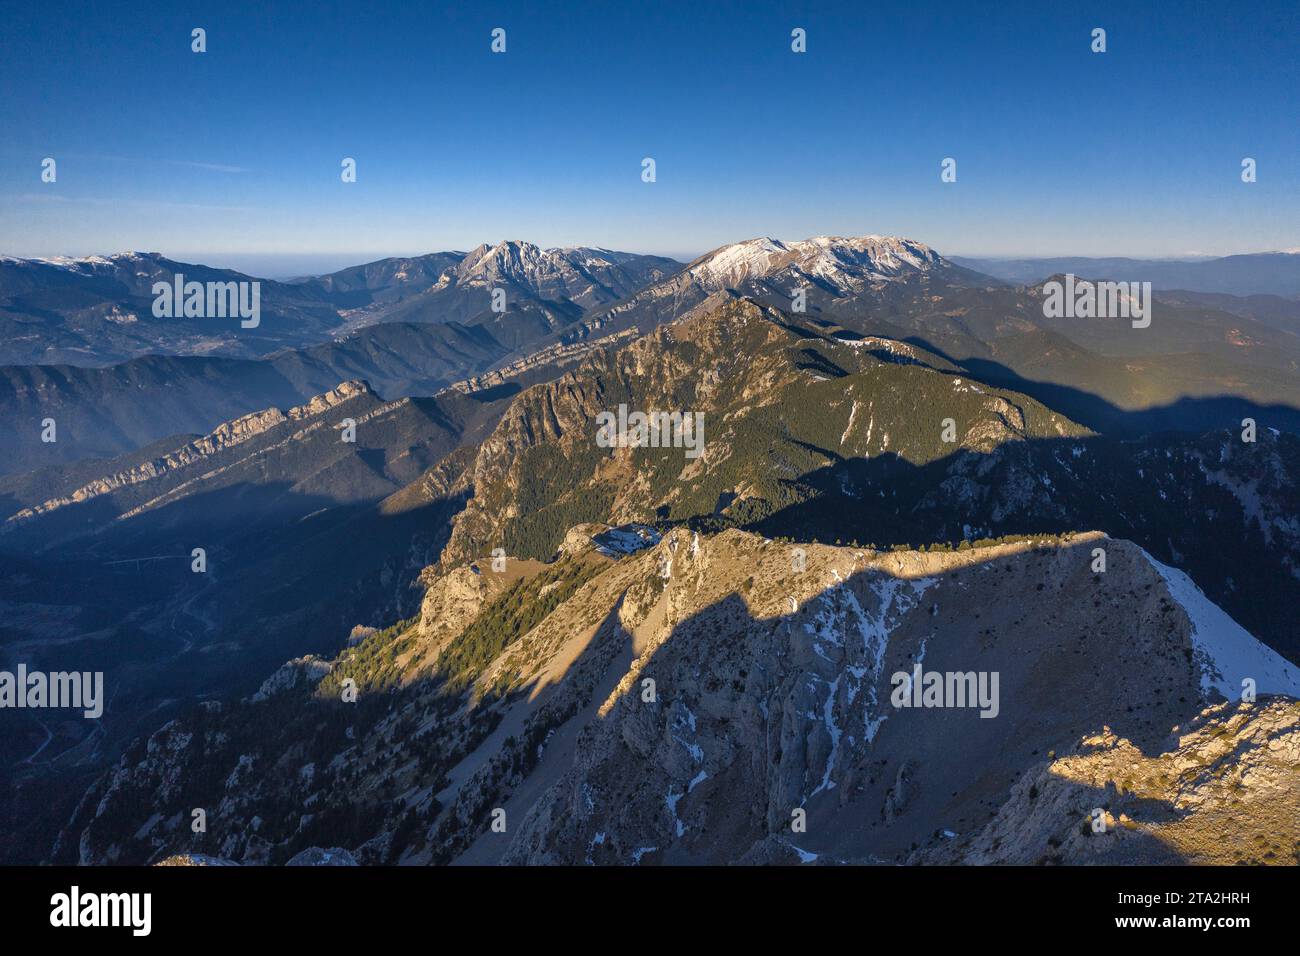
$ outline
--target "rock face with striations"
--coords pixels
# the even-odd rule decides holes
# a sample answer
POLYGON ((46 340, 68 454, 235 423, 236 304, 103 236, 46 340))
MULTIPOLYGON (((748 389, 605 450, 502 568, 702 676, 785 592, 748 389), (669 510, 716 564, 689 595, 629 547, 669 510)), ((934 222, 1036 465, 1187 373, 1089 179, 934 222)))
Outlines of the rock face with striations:
POLYGON ((511 554, 548 560, 572 525, 596 521, 620 524, 660 516, 728 515, 748 506, 776 508, 797 480, 852 459, 903 458, 917 465, 951 455, 957 448, 984 453, 1005 443, 1086 435, 1087 430, 1025 396, 953 380, 942 357, 900 342, 894 350, 836 339, 811 325, 750 300, 737 299, 661 327, 622 348, 595 351, 565 376, 522 391, 478 450, 460 486, 473 497, 457 521, 442 560, 450 568, 474 558, 476 542, 497 541, 511 554), (596 440, 600 414, 620 408, 701 416, 700 443, 690 451, 683 435, 657 447, 604 447, 596 440), (952 444, 940 434, 944 415, 962 423, 952 444), (905 424, 933 420, 933 428, 905 424))
POLYGON ((63 842, 81 846, 82 862, 148 860, 183 851, 185 807, 210 806, 208 843, 224 858, 255 862, 290 859, 323 824, 361 862, 569 864, 608 863, 1294 862, 1300 672, 1234 623, 1184 576, 1130 543, 1094 533, 1006 541, 951 551, 887 551, 777 542, 737 530, 702 536, 678 527, 640 550, 610 556, 580 545, 609 531, 593 524, 567 534, 566 553, 552 565, 522 564, 508 588, 479 583, 471 567, 431 578, 426 618, 359 659, 346 649, 323 680, 356 677, 364 706, 341 712, 332 693, 295 690, 164 728, 87 795, 63 842), (520 634, 496 644, 480 620, 520 634), (493 808, 506 811, 506 834, 489 831, 493 808), (1092 571, 1097 547, 1107 552, 1106 572, 1092 571), (1249 678, 1259 701, 1238 701, 1249 678), (158 808, 154 820, 134 817, 142 806, 158 808), (290 722, 267 735, 267 720, 290 722))
POLYGON ((1300 757, 1300 703, 1293 699, 1273 698, 1257 704, 1223 703, 1208 707, 1173 732, 1163 746, 1146 751, 1107 727, 1021 778, 993 820, 963 841, 916 854, 908 862, 987 864, 1093 863, 1300 864, 1300 787, 1296 787, 1300 757))
MULTIPOLYGON (((1017 862, 1201 860, 1233 788, 1211 784, 1214 759, 1252 790, 1248 816, 1232 827, 1242 839, 1269 826, 1271 793, 1281 784, 1295 788, 1297 767, 1285 761, 1300 743, 1296 703, 1281 700, 1201 711, 1242 667, 1257 678, 1261 693, 1300 694, 1300 673, 1204 603, 1189 599, 1142 550, 1089 535, 1041 548, 1011 545, 947 554, 862 555, 840 549, 807 547, 807 570, 792 576, 788 548, 729 532, 693 550, 678 538, 669 581, 653 608, 624 605, 623 626, 630 631, 658 621, 633 663, 586 729, 572 767, 531 807, 503 860, 516 863, 603 862, 723 863, 777 858, 863 862, 974 861, 984 854, 1017 862), (991 700, 934 708, 894 707, 892 677, 921 665, 924 672, 998 675, 991 700), (1094 806, 1117 815, 1128 807, 1124 832, 1145 835, 1107 842, 1067 841, 1094 806), (1036 786, 1052 809, 1032 819, 1015 809, 1036 786), (1112 561, 1105 575, 1090 572, 1090 549, 1103 542, 1112 561), (1111 750, 1110 757, 1054 762, 1053 752, 1111 750), (1190 721, 1201 728, 1170 744, 1169 731, 1190 721), (639 692, 646 677, 655 681, 657 699, 648 703, 639 692), (1186 792, 1193 768, 1204 796, 1186 792), (1187 837, 1165 840, 1172 819, 1187 837)), ((1269 838, 1271 848, 1293 862, 1294 825, 1269 838)))
POLYGON ((288 661, 262 683, 251 699, 256 701, 264 700, 274 695, 304 684, 316 684, 332 670, 332 663, 313 655, 306 656, 288 661))

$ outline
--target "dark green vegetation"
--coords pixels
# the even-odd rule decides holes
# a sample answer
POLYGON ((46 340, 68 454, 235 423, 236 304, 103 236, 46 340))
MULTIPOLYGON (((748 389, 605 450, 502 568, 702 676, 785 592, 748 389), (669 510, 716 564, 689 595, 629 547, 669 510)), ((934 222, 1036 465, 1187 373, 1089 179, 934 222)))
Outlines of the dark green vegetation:
POLYGON ((397 623, 368 636, 354 648, 341 652, 332 669, 317 685, 317 696, 323 698, 340 698, 344 681, 351 678, 359 689, 369 693, 388 690, 397 686, 402 676, 398 658, 414 644, 416 637, 411 631, 418 621, 418 616, 397 623))
POLYGON ((581 522, 714 522, 714 526, 748 525, 805 501, 816 493, 805 477, 854 461, 901 460, 919 468, 951 454, 955 444, 982 449, 1016 438, 1086 437, 1090 432, 1029 398, 970 381, 935 354, 907 346, 845 345, 808 323, 736 303, 693 323, 675 326, 628 350, 594 355, 566 378, 520 396, 497 433, 516 429, 533 438, 508 462, 485 461, 475 483, 476 512, 470 519, 474 540, 502 539, 509 553, 546 561, 571 527, 581 522), (705 454, 692 460, 682 447, 637 447, 614 452, 595 443, 596 414, 625 404, 634 409, 701 411, 705 454), (952 442, 945 441, 944 419, 952 419, 952 442))
MULTIPOLYGON (((458 696, 430 693, 423 687, 386 691, 364 683, 356 703, 342 703, 336 690, 322 685, 314 691, 303 685, 261 701, 193 708, 160 738, 174 767, 179 768, 174 787, 161 787, 158 778, 138 774, 116 789, 108 812, 94 821, 96 834, 113 834, 123 862, 145 863, 158 858, 151 838, 166 832, 167 851, 220 855, 227 835, 257 830, 249 862, 281 863, 309 846, 356 846, 381 828, 410 837, 418 822, 431 820, 440 807, 432 800, 422 813, 402 808, 396 779, 375 786, 375 768, 394 759, 402 769, 400 786, 439 788, 446 772, 495 726, 491 713, 471 722, 452 719, 459 706, 458 696), (158 832, 123 834, 128 822, 155 816, 158 832), (389 745, 359 760, 355 742, 376 737, 389 745), (194 833, 190 827, 194 807, 207 810, 207 833, 194 833), (257 824, 243 807, 255 804, 257 824), (236 798, 234 806, 222 803, 232 791, 236 798), (353 759, 337 761, 338 754, 349 754, 353 759), (417 700, 417 713, 405 708, 417 700)), ((394 645, 390 633, 362 653, 370 666, 394 645)), ((129 767, 146 757, 143 737, 122 757, 129 767)), ((78 817, 95 810, 105 779, 83 801, 78 817)), ((71 862, 75 847, 61 847, 55 861, 71 862)), ((366 675, 365 665, 354 661, 356 674, 366 675)), ((383 682, 382 673, 369 674, 383 682)))
MULTIPOLYGON (((302 681, 263 700, 246 700, 227 707, 211 704, 191 706, 168 730, 154 736, 178 782, 171 788, 149 773, 136 773, 114 789, 108 812, 93 818, 94 833, 112 839, 121 862, 149 862, 174 853, 221 854, 226 836, 248 832, 255 806, 257 836, 246 862, 281 863, 308 846, 358 846, 377 832, 390 831, 391 837, 362 857, 370 862, 396 862, 404 849, 420 841, 443 808, 433 795, 448 783, 446 774, 495 728, 501 717, 498 694, 469 703, 464 690, 503 649, 544 618, 602 568, 603 562, 581 558, 564 560, 514 584, 489 604, 471 626, 448 646, 433 672, 415 678, 401 673, 398 658, 417 642, 416 618, 400 621, 341 652, 314 688, 302 681), (208 832, 195 835, 190 828, 190 813, 195 807, 208 810, 208 832), (157 830, 139 834, 138 820, 156 815, 157 830), (356 681, 356 702, 345 702, 344 681, 356 681)), ((528 722, 522 739, 510 738, 491 769, 495 779, 531 768, 548 733, 573 714, 571 709, 560 712, 544 709, 528 722)), ((76 817, 85 826, 104 794, 105 777, 83 800, 76 817)), ((143 737, 123 754, 124 766, 139 767, 146 754, 143 737)), ((72 847, 61 847, 54 858, 68 863, 72 847)))
POLYGON ((562 558, 532 577, 520 579, 484 608, 464 632, 450 642, 438 659, 437 670, 452 688, 463 688, 479 677, 487 666, 508 646, 528 632, 595 575, 602 568, 599 562, 585 558, 562 558))

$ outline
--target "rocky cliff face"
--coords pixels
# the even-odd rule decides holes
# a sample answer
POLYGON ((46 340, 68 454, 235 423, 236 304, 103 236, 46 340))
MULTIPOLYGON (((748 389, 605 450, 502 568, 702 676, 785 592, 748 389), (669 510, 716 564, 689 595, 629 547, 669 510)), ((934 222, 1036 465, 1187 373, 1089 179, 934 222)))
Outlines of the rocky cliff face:
POLYGON ((985 864, 1096 863, 1297 864, 1300 860, 1300 795, 1295 782, 1300 761, 1300 705, 1294 698, 1276 698, 1259 704, 1221 703, 1207 708, 1173 731, 1162 747, 1148 753, 1108 727, 1079 741, 1069 752, 1044 763, 1018 780, 993 820, 968 838, 914 854, 908 862, 985 864))
POLYGON ((440 277, 439 286, 472 289, 506 288, 548 301, 567 300, 585 309, 623 298, 647 283, 661 279, 678 267, 678 263, 664 258, 585 248, 542 249, 531 243, 513 240, 490 245, 485 243, 467 254, 463 260, 440 277))
POLYGON ((1086 430, 1024 396, 988 388, 947 375, 948 363, 918 347, 884 340, 841 339, 748 300, 729 300, 659 329, 622 348, 597 352, 558 380, 529 389, 516 398, 492 434, 482 443, 465 483, 473 498, 458 522, 443 560, 451 566, 473 558, 486 541, 531 557, 548 558, 569 526, 584 521, 628 521, 715 514, 756 516, 791 501, 792 484, 808 474, 851 458, 903 457, 920 465, 962 448, 980 452, 1023 438, 1083 436, 1086 430), (687 455, 687 438, 660 441, 660 447, 605 447, 598 440, 599 415, 616 413, 621 405, 631 411, 702 415, 699 449, 687 455))
MULTIPOLYGON (((310 424, 311 420, 358 398, 370 399, 370 404, 357 413, 369 413, 382 403, 365 382, 349 380, 301 405, 284 410, 271 408, 245 415, 220 425, 210 433, 180 446, 159 457, 125 470, 106 475, 73 490, 70 494, 49 499, 28 508, 23 508, 5 519, 4 530, 60 508, 116 492, 127 487, 152 482, 165 482, 175 473, 203 464, 219 454, 264 435, 280 426, 298 423, 310 424)), ((293 434, 292 439, 301 439, 301 434, 293 434)))
POLYGON ((88 794, 64 841, 86 862, 147 860, 190 851, 250 862, 284 862, 308 847, 340 843, 362 862, 594 863, 813 862, 1295 862, 1295 822, 1278 823, 1297 790, 1300 673, 1212 607, 1187 580, 1129 543, 1094 534, 1038 538, 947 552, 887 551, 781 543, 734 530, 710 537, 680 530, 618 558, 600 555, 587 528, 568 536, 565 555, 554 566, 528 565, 512 580, 486 584, 470 568, 431 578, 425 617, 346 650, 314 689, 289 685, 265 698, 164 728, 88 794), (519 636, 475 659, 478 634, 511 630, 513 620, 527 624, 519 636), (182 824, 191 805, 209 807, 209 834, 197 839, 182 824), (343 676, 359 680, 359 702, 338 701, 343 676), (455 683, 452 662, 468 662, 471 684, 455 683), (264 732, 273 708, 284 733, 264 732), (442 650, 435 656, 412 653, 431 642, 442 650), (1097 548, 1106 555, 1106 571, 1095 572, 1097 548))
MULTIPOLYGON (((791 573, 787 548, 731 534, 697 545, 666 543, 672 574, 657 604, 663 619, 584 734, 575 763, 534 806, 501 857, 506 862, 724 862, 781 859, 902 862, 943 846, 949 860, 975 860, 972 844, 992 844, 985 827, 1009 829, 998 845, 1023 862, 1081 861, 1062 840, 1082 819, 1065 809, 1018 831, 1012 786, 1022 777, 1054 772, 1053 753, 1103 734, 1123 734, 1125 748, 1186 769, 1188 740, 1169 747, 1169 731, 1191 718, 1211 727, 1202 736, 1237 734, 1243 721, 1258 721, 1246 735, 1281 740, 1262 762, 1256 806, 1264 807, 1298 729, 1295 702, 1240 707, 1241 718, 1224 730, 1229 711, 1200 712, 1213 697, 1201 688, 1205 660, 1195 652, 1195 616, 1173 600, 1158 570, 1139 549, 1087 535, 1044 549, 1018 544, 961 554, 867 556, 836 549, 810 549, 805 572, 791 573), (911 674, 919 664, 925 672, 999 675, 996 701, 988 706, 895 707, 891 674, 911 674), (1104 575, 1090 572, 1092 546, 1104 547, 1111 561, 1104 575), (999 608, 988 592, 1015 595, 1014 604, 999 608), (657 700, 640 692, 653 679, 657 700)), ((1186 782, 1145 769, 1142 798, 1125 804, 1148 840, 1119 841, 1115 858, 1158 860, 1165 844, 1158 836, 1169 816, 1194 817, 1204 801, 1184 797, 1186 782)), ((1088 774, 1073 768, 1070 809, 1113 808, 1106 786, 1135 789, 1117 759, 1088 774)), ((1265 694, 1300 692, 1300 674, 1238 629, 1231 653, 1262 652, 1251 669, 1265 694)), ((1186 829, 1205 836, 1222 822, 1217 818, 1187 821, 1186 829)), ((1269 844, 1291 848, 1294 826, 1269 844)), ((630 632, 646 623, 629 617, 625 601, 624 624, 630 632)), ((1263 823, 1253 818, 1236 827, 1248 834, 1263 823)), ((1253 771, 1238 766, 1230 772, 1249 779, 1253 771)))

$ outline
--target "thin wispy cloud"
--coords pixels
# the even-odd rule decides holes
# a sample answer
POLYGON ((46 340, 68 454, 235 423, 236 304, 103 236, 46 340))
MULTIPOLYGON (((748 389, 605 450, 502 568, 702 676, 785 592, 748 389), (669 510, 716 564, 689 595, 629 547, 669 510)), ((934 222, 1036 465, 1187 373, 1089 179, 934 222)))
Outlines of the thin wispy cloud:
MULTIPOLYGON (((251 168, 235 164, 214 162, 202 160, 182 159, 148 156, 131 156, 112 154, 71 152, 57 151, 54 157, 61 160, 65 158, 78 161, 124 163, 134 164, 143 167, 160 165, 188 169, 230 174, 241 174, 251 172, 251 168)), ((0 154, 13 157, 31 157, 32 149, 0 148, 0 154)))
POLYGON ((205 170, 238 174, 248 172, 247 168, 238 166, 212 163, 188 161, 178 161, 170 160, 165 162, 170 164, 205 170))
POLYGON ((112 155, 91 155, 83 158, 95 160, 118 162, 137 163, 142 165, 157 164, 233 174, 238 174, 249 172, 248 168, 236 165, 189 160, 148 157, 135 157, 112 155))
POLYGON ((14 202, 43 204, 54 203, 80 204, 118 208, 190 210, 249 212, 251 207, 244 206, 200 203, 178 202, 164 200, 91 197, 70 197, 58 194, 24 193, 10 197, 14 202))

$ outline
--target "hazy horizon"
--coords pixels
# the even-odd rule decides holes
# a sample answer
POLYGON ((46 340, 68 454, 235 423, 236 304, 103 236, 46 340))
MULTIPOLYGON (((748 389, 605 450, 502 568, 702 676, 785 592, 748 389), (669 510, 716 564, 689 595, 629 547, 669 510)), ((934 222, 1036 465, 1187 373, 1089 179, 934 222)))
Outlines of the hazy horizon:
MULTIPOLYGON (((482 243, 474 243, 439 249, 311 253, 206 252, 193 250, 133 249, 100 250, 93 252, 49 252, 27 255, 5 252, 0 253, 15 258, 48 259, 61 257, 82 258, 97 255, 105 256, 128 252, 156 252, 171 260, 236 271, 261 278, 281 280, 324 274, 389 258, 414 258, 435 253, 455 251, 467 252, 482 243)), ((1005 261, 1047 259, 1130 259, 1163 262, 1200 262, 1222 257, 1217 255, 1191 254, 1180 256, 1142 256, 1069 254, 1041 256, 1031 254, 990 256, 937 249, 939 253, 949 259, 983 259, 989 261, 1005 261)), ((624 245, 602 247, 616 251, 668 257, 682 263, 686 263, 714 250, 705 249, 689 253, 630 248, 624 245)), ((1278 254, 1300 254, 1298 249, 1271 249, 1236 252, 1225 255, 1278 254)), ((797 237, 778 236, 773 238, 790 241, 797 237)), ((489 246, 505 240, 487 240, 489 246)))

